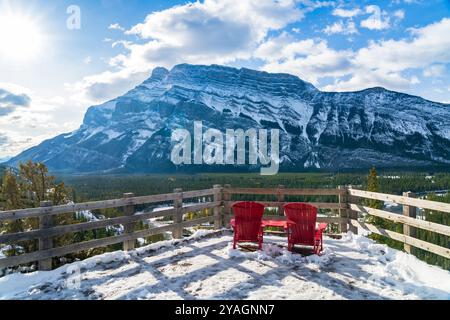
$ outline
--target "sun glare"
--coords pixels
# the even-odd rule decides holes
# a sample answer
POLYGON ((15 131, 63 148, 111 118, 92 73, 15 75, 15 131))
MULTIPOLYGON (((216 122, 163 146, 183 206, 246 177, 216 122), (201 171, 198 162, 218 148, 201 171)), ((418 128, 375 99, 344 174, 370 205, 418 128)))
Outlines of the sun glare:
POLYGON ((37 56, 41 51, 44 45, 44 38, 37 22, 30 17, 17 14, 10 14, 6 15, 0 15, 0 58, 11 60, 15 60, 26 61, 31 60, 37 56))

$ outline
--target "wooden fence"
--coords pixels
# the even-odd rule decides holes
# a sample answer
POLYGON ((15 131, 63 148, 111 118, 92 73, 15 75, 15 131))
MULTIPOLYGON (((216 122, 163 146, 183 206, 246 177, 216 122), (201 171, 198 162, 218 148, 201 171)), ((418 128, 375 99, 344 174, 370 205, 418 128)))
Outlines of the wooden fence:
POLYGON ((0 212, 0 222, 29 218, 39 218, 39 229, 18 233, 0 234, 0 244, 8 244, 39 239, 39 251, 32 252, 0 259, 0 268, 11 267, 37 261, 39 270, 50 270, 52 266, 52 258, 94 248, 104 247, 122 242, 124 251, 134 249, 136 239, 171 231, 173 238, 178 239, 183 237, 183 228, 214 222, 214 228, 229 227, 229 221, 232 214, 231 207, 236 201, 247 200, 255 200, 276 209, 276 214, 266 218, 284 220, 283 205, 289 202, 298 201, 299 197, 310 198, 326 198, 327 202, 309 202, 320 209, 320 213, 329 212, 318 216, 318 221, 337 225, 340 232, 352 231, 357 234, 359 228, 403 242, 407 252, 413 246, 450 259, 449 245, 443 247, 415 238, 415 229, 419 228, 444 235, 450 236, 450 226, 433 223, 416 218, 416 208, 430 209, 450 213, 450 204, 417 199, 410 193, 399 196, 363 191, 345 187, 334 189, 287 189, 282 186, 275 188, 233 188, 229 185, 216 185, 211 189, 184 192, 180 189, 175 189, 173 193, 137 197, 129 193, 118 199, 57 206, 53 206, 48 202, 43 202, 39 208, 33 208, 0 212), (123 216, 108 219, 57 226, 53 225, 53 217, 60 214, 119 207, 123 208, 123 216), (76 243, 60 247, 53 247, 53 238, 72 233, 115 226, 123 224, 124 230, 122 234, 109 237, 76 243), (397 214, 360 205, 358 200, 364 198, 397 203, 403 206, 404 215, 397 214), (379 228, 373 225, 362 222, 362 215, 370 215, 404 224, 403 234, 379 228), (164 226, 140 230, 134 230, 135 223, 157 217, 172 217, 173 223, 164 226), (137 212, 136 205, 164 203, 166 207, 159 211, 137 212), (214 214, 186 221, 182 217, 187 213, 199 211, 210 208, 214 214))

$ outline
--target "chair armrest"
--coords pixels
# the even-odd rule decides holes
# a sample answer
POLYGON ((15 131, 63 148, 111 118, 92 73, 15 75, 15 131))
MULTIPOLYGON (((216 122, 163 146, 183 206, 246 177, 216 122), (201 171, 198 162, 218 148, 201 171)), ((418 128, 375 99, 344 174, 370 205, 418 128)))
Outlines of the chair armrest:
POLYGON ((286 230, 288 230, 290 226, 296 225, 296 223, 294 221, 290 220, 286 220, 286 224, 284 228, 286 230))
POLYGON ((230 225, 233 227, 235 227, 235 219, 231 219, 230 221, 230 225))
POLYGON ((322 231, 326 229, 328 224, 326 223, 319 223, 318 228, 317 230, 322 231))

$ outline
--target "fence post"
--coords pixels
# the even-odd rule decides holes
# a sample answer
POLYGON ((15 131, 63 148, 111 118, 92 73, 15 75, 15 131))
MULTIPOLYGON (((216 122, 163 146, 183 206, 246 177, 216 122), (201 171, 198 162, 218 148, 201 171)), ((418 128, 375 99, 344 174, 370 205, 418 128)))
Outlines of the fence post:
POLYGON ((174 201, 174 210, 173 223, 175 227, 173 231, 172 236, 174 239, 182 239, 183 229, 181 226, 176 226, 176 225, 181 223, 183 219, 182 215, 183 199, 182 188, 178 188, 173 190, 174 193, 176 193, 176 198, 174 201))
MULTIPOLYGON (((48 215, 39 217, 39 229, 46 229, 50 228, 54 226, 54 215, 48 215)), ((48 271, 52 270, 52 258, 48 258, 46 259, 38 261, 38 270, 43 271, 48 271)), ((53 238, 39 238, 39 250, 45 250, 53 248, 53 238)), ((40 207, 51 207, 53 202, 49 201, 43 201, 40 203, 40 207)))
MULTIPOLYGON (((135 241, 134 239, 132 240, 127 240, 123 242, 123 250, 126 251, 133 250, 135 247, 135 241)), ((135 222, 130 222, 132 223, 128 223, 124 224, 124 234, 130 234, 134 232, 135 222)), ((127 205, 123 207, 124 216, 130 216, 134 215, 134 205, 127 205)), ((125 198, 130 198, 134 197, 134 193, 124 193, 123 196, 125 198)))
MULTIPOLYGON (((339 205, 341 206, 343 203, 347 208, 348 206, 346 196, 345 194, 339 194, 339 205)), ((339 211, 339 217, 348 219, 348 209, 344 209, 340 208, 339 211)), ((346 221, 340 223, 340 232, 342 233, 346 233, 348 229, 347 227, 348 221, 346 221)), ((341 192, 342 191, 347 189, 343 186, 339 186, 338 188, 341 192)))
POLYGON ((355 198, 349 195, 349 188, 352 188, 352 186, 347 186, 345 187, 346 193, 345 198, 348 216, 348 220, 349 230, 354 234, 358 234, 358 228, 350 223, 350 219, 354 220, 358 220, 358 212, 353 212, 355 211, 350 210, 350 203, 354 203, 351 201, 354 201, 355 198))
POLYGON ((282 216, 283 214, 284 216, 284 209, 283 204, 280 204, 285 201, 285 196, 284 191, 285 187, 284 185, 280 185, 278 186, 277 195, 277 201, 280 202, 280 203, 278 206, 278 215, 282 216))
POLYGON ((223 202, 224 204, 223 209, 224 211, 223 215, 225 222, 224 224, 226 228, 230 228, 230 221, 232 212, 231 211, 231 207, 229 202, 231 201, 231 194, 226 190, 231 188, 231 186, 230 184, 226 184, 224 185, 223 194, 223 202))
MULTIPOLYGON (((416 207, 405 205, 403 205, 403 215, 412 218, 416 218, 416 207)), ((415 237, 416 235, 416 228, 404 224, 403 227, 403 234, 407 236, 415 237)), ((411 192, 404 192, 403 195, 405 197, 412 198, 416 198, 415 194, 411 192)), ((404 244, 404 249, 407 253, 411 253, 411 246, 407 244, 404 244)))
MULTIPOLYGON (((221 210, 221 204, 218 205, 213 208, 214 212, 214 218, 215 216, 214 223, 214 228, 217 229, 221 229, 223 224, 221 210)), ((222 200, 222 189, 221 185, 215 185, 213 186, 214 192, 214 202, 221 202, 222 200)))

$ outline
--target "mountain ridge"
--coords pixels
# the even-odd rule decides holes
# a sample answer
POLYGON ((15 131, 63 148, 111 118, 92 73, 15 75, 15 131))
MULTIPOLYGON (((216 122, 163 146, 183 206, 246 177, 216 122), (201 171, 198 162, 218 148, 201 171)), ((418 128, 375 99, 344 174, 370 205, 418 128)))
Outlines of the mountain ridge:
POLYGON ((376 87, 352 92, 324 92, 296 76, 284 73, 271 73, 244 68, 239 69, 225 66, 179 64, 170 70, 160 67, 155 68, 149 78, 123 95, 87 110, 80 128, 70 133, 59 135, 25 151, 8 161, 8 165, 17 166, 18 162, 30 159, 46 163, 51 170, 78 173, 121 171, 128 172, 192 172, 237 170, 249 171, 256 170, 258 166, 175 166, 170 161, 170 133, 177 128, 192 129, 194 121, 201 120, 206 128, 227 129, 270 128, 280 128, 280 154, 282 170, 305 170, 316 168, 330 170, 365 168, 374 165, 381 167, 450 165, 450 110, 449 105, 426 100, 420 97, 376 87))

